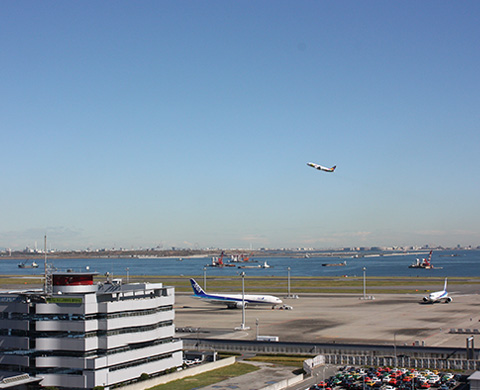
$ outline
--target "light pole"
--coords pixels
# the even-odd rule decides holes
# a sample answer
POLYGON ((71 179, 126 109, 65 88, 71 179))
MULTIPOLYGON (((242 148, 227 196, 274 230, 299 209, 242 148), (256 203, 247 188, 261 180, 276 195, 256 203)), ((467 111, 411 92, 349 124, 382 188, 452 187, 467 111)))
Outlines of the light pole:
POLYGON ((290 272, 291 268, 289 267, 287 268, 288 272, 288 293, 287 297, 290 298, 290 272))
POLYGON ((240 274, 242 278, 242 322, 240 327, 234 329, 239 330, 247 330, 251 328, 245 326, 245 299, 244 284, 245 272, 243 272, 240 274))
POLYGON ((259 320, 260 319, 256 318, 256 340, 258 340, 259 334, 259 320))
POLYGON ((127 267, 126 269, 127 283, 128 285, 129 283, 129 268, 127 267))
POLYGON ((394 332, 394 367, 397 368, 397 360, 396 343, 396 332, 394 332))
POLYGON ((363 299, 366 299, 366 267, 363 267, 363 295, 363 299))
POLYGON ((245 327, 245 301, 244 286, 245 272, 243 272, 241 273, 242 279, 242 322, 241 326, 243 330, 245 327))
POLYGON ((206 282, 206 269, 207 271, 206 267, 203 268, 204 274, 204 290, 207 291, 206 282))

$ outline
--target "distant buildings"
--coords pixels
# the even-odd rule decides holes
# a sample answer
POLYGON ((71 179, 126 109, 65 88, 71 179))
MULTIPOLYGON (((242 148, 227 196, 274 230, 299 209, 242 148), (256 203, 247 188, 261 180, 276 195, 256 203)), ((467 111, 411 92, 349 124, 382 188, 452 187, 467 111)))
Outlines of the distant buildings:
POLYGON ((109 280, 100 284, 93 284, 94 273, 58 272, 48 275, 45 289, 41 291, 24 291, 0 294, 0 376, 21 379, 29 378, 42 378, 41 386, 54 386, 60 389, 91 389, 97 386, 109 387, 134 381, 145 375, 150 376, 165 373, 182 365, 182 341, 174 337, 174 288, 155 283, 122 284, 120 280, 109 280))

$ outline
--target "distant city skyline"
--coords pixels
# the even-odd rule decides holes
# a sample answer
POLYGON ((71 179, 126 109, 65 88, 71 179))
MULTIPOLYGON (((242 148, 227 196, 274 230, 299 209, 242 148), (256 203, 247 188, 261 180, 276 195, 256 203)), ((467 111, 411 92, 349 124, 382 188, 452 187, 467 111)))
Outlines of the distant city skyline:
POLYGON ((294 1, 230 2, 169 1, 56 3, 27 1, 1 3, 0 26, 4 55, 1 75, 0 112, 2 119, 2 190, 0 194, 0 247, 22 249, 48 237, 49 246, 57 249, 167 247, 267 248, 436 245, 450 247, 480 244, 479 122, 480 78, 479 39, 480 2, 421 1, 386 2, 378 0, 331 2, 294 1), (334 172, 318 171, 307 166, 307 161, 336 168, 334 172))
MULTIPOLYGON (((385 246, 380 246, 376 245, 370 246, 352 246, 330 247, 317 248, 313 247, 260 247, 256 248, 252 247, 200 247, 196 245, 192 247, 185 246, 181 247, 171 246, 173 247, 165 247, 161 245, 146 247, 127 247, 123 246, 113 247, 104 247, 94 248, 90 247, 84 248, 67 248, 59 249, 47 244, 47 253, 58 252, 91 252, 114 251, 141 251, 150 252, 154 251, 158 252, 185 251, 221 251, 225 250, 238 251, 293 251, 313 251, 342 251, 349 250, 353 251, 370 250, 396 251, 411 250, 427 250, 431 249, 456 250, 471 250, 480 249, 480 245, 462 245, 448 246, 424 244, 425 245, 385 246)), ((12 252, 35 253, 40 254, 45 253, 44 244, 41 245, 36 241, 32 247, 28 245, 22 248, 14 248, 0 247, 0 251, 7 252, 12 252)))

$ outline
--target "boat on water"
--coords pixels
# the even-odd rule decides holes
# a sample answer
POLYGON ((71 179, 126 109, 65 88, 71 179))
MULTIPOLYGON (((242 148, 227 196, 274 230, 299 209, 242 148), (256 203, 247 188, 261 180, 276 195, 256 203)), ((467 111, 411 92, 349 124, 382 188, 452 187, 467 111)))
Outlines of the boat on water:
POLYGON ((224 252, 222 251, 220 256, 219 258, 215 257, 212 257, 212 261, 210 264, 206 264, 205 267, 221 267, 219 268, 226 267, 235 267, 235 264, 227 263, 226 264, 223 260, 224 256, 224 252))
POLYGON ((31 268, 38 268, 39 265, 34 261, 30 264, 27 263, 27 261, 24 262, 19 264, 18 263, 18 267, 22 269, 31 268))
POLYGON ((431 250, 429 254, 428 260, 427 258, 419 259, 418 257, 410 266, 409 264, 409 268, 431 269, 433 269, 434 268, 431 262, 431 259, 433 250, 431 250))
POLYGON ((341 263, 323 263, 322 266, 346 266, 347 264, 347 262, 345 261, 341 263))
POLYGON ((245 265, 239 266, 237 267, 241 269, 248 268, 268 268, 272 267, 266 261, 262 264, 264 265, 245 265))

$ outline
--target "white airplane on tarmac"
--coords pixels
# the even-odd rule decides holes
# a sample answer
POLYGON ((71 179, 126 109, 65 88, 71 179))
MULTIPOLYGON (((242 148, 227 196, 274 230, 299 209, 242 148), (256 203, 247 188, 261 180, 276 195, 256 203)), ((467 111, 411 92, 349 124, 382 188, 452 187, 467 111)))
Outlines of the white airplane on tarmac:
POLYGON ((334 172, 336 166, 331 167, 333 168, 328 168, 315 163, 309 162, 308 161, 307 165, 316 169, 319 170, 327 172, 334 172))
POLYGON ((447 278, 445 278, 444 290, 430 293, 428 296, 423 297, 423 302, 427 303, 431 303, 440 302, 444 300, 446 304, 452 302, 452 298, 448 295, 447 288, 447 278))
POLYGON ((242 308, 242 306, 265 306, 267 305, 273 307, 282 303, 281 299, 277 297, 269 295, 260 295, 244 294, 242 299, 242 294, 224 294, 220 293, 214 294, 207 294, 198 284, 194 279, 190 279, 191 284, 194 292, 194 297, 198 298, 208 303, 225 305, 229 308, 242 308))

